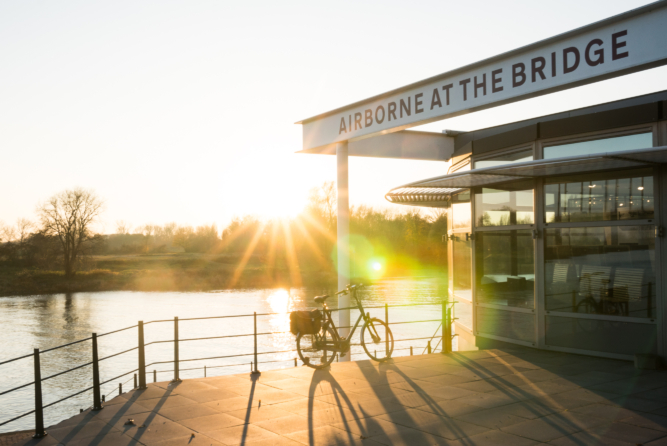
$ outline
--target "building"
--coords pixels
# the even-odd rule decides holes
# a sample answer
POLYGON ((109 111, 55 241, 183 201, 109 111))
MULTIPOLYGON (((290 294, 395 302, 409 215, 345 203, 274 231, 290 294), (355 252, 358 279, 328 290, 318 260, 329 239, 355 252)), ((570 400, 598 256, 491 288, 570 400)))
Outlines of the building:
MULTIPOLYGON (((339 289, 349 281, 347 156, 365 156, 452 161, 448 174, 415 182, 389 191, 385 197, 393 203, 448 208, 449 228, 442 240, 448 243, 450 295, 458 302, 456 328, 461 350, 507 342, 531 347, 625 359, 644 354, 667 357, 667 246, 664 235, 667 222, 667 91, 471 132, 422 133, 405 130, 411 127, 628 74, 667 64, 667 1, 659 1, 584 27, 303 120, 303 153, 336 154, 338 165, 338 229, 339 289)), ((340 310, 340 326, 349 326, 349 314, 340 310)))
POLYGON ((449 293, 458 301, 456 328, 462 350, 488 345, 496 340, 547 349, 631 359, 638 353, 664 355, 664 300, 667 272, 663 225, 667 218, 667 182, 667 91, 457 135, 450 173, 396 188, 385 197, 393 203, 448 208, 449 293))

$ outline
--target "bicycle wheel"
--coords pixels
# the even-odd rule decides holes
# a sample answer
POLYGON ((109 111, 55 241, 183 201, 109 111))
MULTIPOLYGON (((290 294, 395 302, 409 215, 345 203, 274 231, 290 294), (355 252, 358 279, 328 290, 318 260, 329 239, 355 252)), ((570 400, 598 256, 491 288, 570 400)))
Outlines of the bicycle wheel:
POLYGON ((384 362, 391 358, 394 347, 394 340, 392 332, 385 322, 377 318, 371 318, 363 327, 361 333, 361 343, 367 355, 372 359, 379 362, 384 362))
POLYGON ((328 367, 335 357, 333 330, 329 327, 323 327, 318 334, 303 334, 299 333, 296 340, 298 356, 304 364, 312 368, 321 369, 328 367))

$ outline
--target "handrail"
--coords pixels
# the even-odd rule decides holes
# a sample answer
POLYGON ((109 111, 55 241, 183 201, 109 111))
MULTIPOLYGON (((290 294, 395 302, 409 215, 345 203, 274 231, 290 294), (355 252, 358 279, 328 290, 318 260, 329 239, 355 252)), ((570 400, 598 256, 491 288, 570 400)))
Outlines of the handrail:
MULTIPOLYGON (((286 334, 290 332, 257 332, 256 316, 262 317, 285 314, 283 313, 254 313, 252 314, 234 315, 149 321, 101 334, 89 337, 40 351, 36 349, 34 353, 6 360, 0 363, 2 365, 31 357, 35 358, 35 380, 31 382, 0 392, 0 396, 34 385, 36 394, 40 394, 39 403, 36 396, 36 409, 0 423, 2 426, 35 413, 37 427, 36 432, 37 438, 46 434, 43 427, 43 410, 61 402, 94 389, 95 399, 92 410, 98 410, 102 407, 100 403, 100 387, 134 372, 135 387, 137 387, 137 373, 144 376, 149 373, 146 368, 152 365, 174 363, 174 370, 153 370, 153 374, 173 371, 176 381, 180 380, 178 376, 179 370, 187 371, 204 369, 205 377, 207 369, 245 366, 249 364, 227 364, 180 369, 178 363, 254 356, 254 360, 249 363, 253 373, 257 373, 258 356, 288 353, 296 353, 297 350, 257 351, 257 337, 278 334, 286 334), (192 321, 214 319, 239 318, 242 317, 255 317, 255 328, 253 333, 180 339, 178 337, 178 325, 180 321, 192 321), (179 342, 248 337, 255 337, 254 352, 199 358, 178 359, 178 346, 179 342), (93 340, 93 361, 78 365, 74 367, 42 378, 39 369, 39 356, 44 353, 81 343, 93 340), (41 404, 41 382, 93 365, 93 386, 89 387, 45 405, 41 404), (139 328, 139 345, 98 359, 97 354, 97 338, 132 329, 139 328), (101 382, 99 378, 99 362, 130 352, 139 350, 139 368, 121 374, 101 382), (171 322, 175 324, 175 339, 154 341, 147 343, 143 342, 143 327, 150 323, 171 322), (147 345, 173 342, 175 351, 174 360, 164 361, 157 361, 147 364, 141 359, 147 345)), ((411 341, 429 339, 428 348, 430 353, 430 343, 442 326, 443 334, 441 341, 445 339, 444 321, 446 313, 448 324, 452 321, 450 310, 445 310, 450 304, 453 308, 454 301, 444 300, 439 302, 402 304, 378 306, 367 306, 363 309, 385 309, 385 317, 389 308, 443 305, 443 319, 387 322, 388 325, 440 322, 435 334, 431 337, 420 337, 395 339, 396 342, 411 341)), ((262 363, 294 362, 296 367, 297 358, 262 361, 262 363)), ((334 308, 330 311, 351 310, 358 310, 357 305, 352 307, 334 308)), ((129 378, 125 383, 119 383, 119 392, 122 392, 122 385, 133 379, 129 378)), ((409 350, 412 355, 412 346, 394 350, 409 350)), ((145 379, 141 378, 139 386, 145 385, 145 379)), ((350 343, 355 346, 362 344, 350 343)))

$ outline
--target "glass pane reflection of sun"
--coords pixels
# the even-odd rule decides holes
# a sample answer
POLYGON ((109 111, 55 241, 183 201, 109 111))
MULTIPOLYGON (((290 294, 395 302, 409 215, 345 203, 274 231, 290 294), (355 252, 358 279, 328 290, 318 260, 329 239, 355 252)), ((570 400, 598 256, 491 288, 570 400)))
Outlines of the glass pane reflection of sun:
MULTIPOLYGON (((294 348, 294 336, 289 332, 290 328, 290 313, 293 309, 293 301, 288 290, 282 289, 278 289, 271 293, 267 298, 272 314, 269 319, 272 335, 271 337, 275 351, 289 350, 294 348)), ((276 360, 283 360, 290 359, 295 355, 291 353, 284 353, 276 355, 276 360)))

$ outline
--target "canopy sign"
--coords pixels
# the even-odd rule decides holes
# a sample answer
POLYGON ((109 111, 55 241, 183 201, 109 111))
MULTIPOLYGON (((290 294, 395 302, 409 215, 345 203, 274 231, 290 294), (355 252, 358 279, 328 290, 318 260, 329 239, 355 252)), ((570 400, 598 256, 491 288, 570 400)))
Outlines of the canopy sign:
POLYGON ((344 141, 352 141, 380 134, 385 134, 434 121, 627 74, 667 64, 667 1, 660 1, 477 63, 310 118, 300 122, 303 126, 303 149, 308 150, 344 141))

